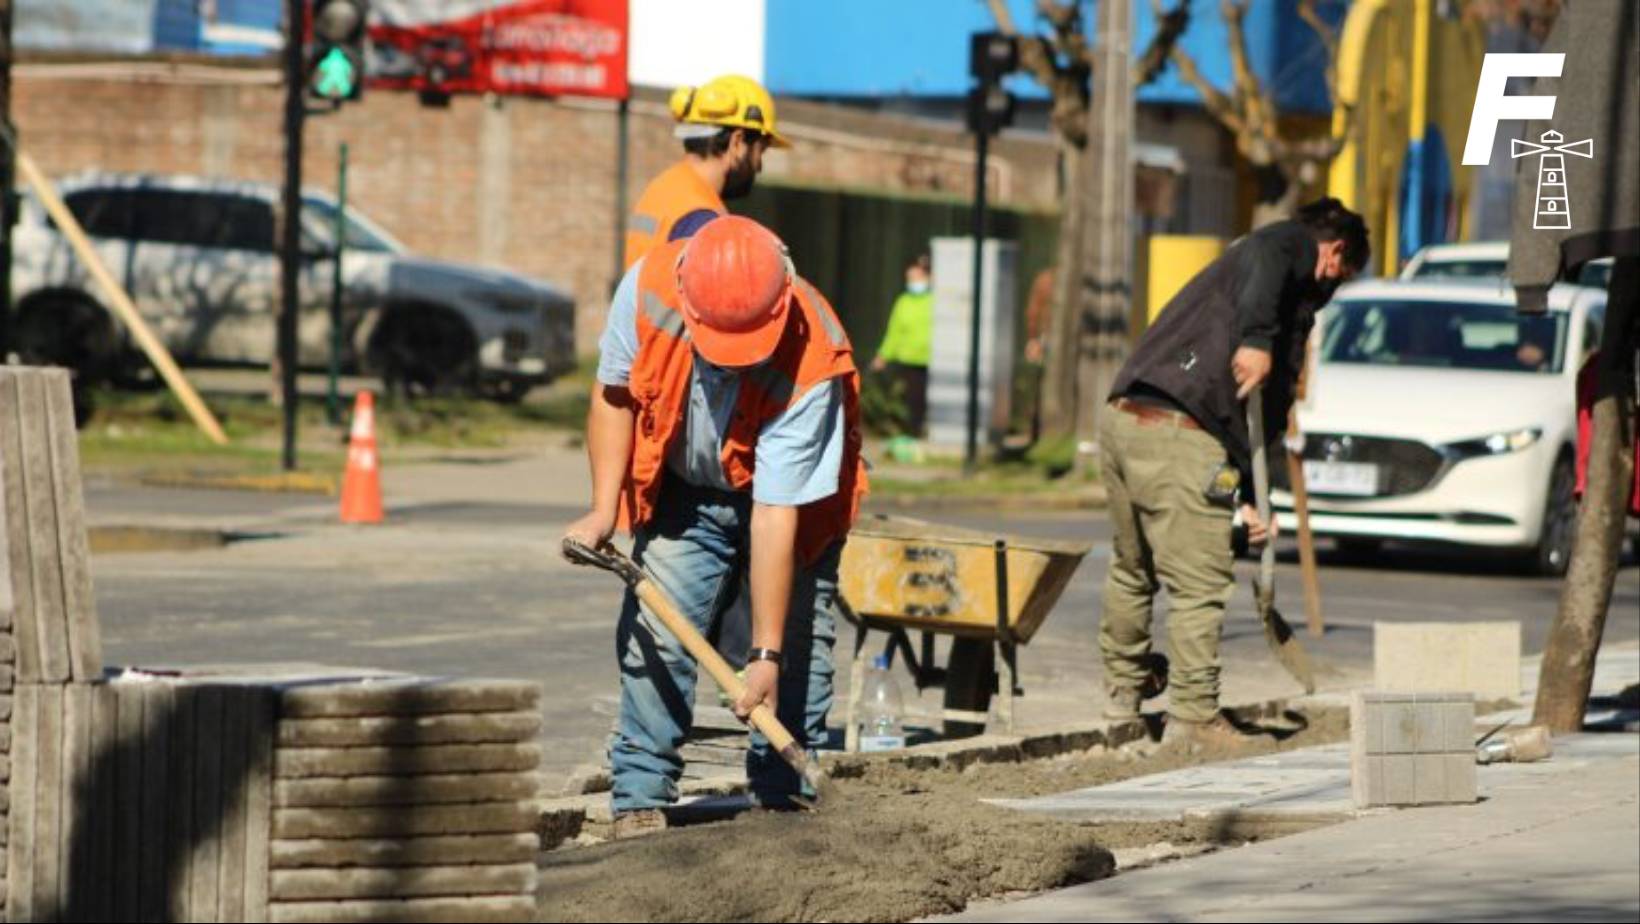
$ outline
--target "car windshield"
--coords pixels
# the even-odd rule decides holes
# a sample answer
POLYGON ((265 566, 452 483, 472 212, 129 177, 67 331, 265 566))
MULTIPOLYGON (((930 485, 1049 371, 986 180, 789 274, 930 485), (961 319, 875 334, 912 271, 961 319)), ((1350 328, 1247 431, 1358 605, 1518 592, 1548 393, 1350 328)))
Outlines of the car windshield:
POLYGON ((1423 279, 1452 278, 1476 278, 1501 277, 1505 274, 1506 262, 1492 259, 1456 259, 1454 260, 1425 260, 1413 274, 1413 278, 1423 279))
MULTIPOLYGON (((401 249, 399 245, 361 222, 350 210, 346 224, 346 249, 355 251, 395 253, 401 249)), ((320 237, 326 245, 333 244, 338 209, 334 203, 317 199, 305 199, 304 204, 304 227, 309 233, 320 237)))
POLYGON ((1550 374, 1562 371, 1568 326, 1563 312, 1533 317, 1520 317, 1511 305, 1359 299, 1335 303, 1327 308, 1322 346, 1322 361, 1333 363, 1484 370, 1550 374))

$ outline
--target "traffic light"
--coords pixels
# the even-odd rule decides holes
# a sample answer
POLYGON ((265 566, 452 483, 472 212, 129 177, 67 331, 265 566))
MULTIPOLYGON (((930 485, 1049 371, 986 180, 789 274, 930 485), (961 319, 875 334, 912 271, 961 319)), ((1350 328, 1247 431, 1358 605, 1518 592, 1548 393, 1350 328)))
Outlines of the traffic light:
POLYGON ((361 98, 365 72, 365 53, 369 0, 312 0, 312 39, 308 59, 307 88, 310 95, 321 100, 336 102, 355 100, 361 98))
POLYGON ((967 127, 976 134, 993 135, 1013 123, 1015 98, 1002 87, 1001 80, 1018 67, 1018 45, 1014 37, 998 32, 972 33, 970 47, 970 72, 977 80, 977 85, 969 92, 967 104, 967 127))

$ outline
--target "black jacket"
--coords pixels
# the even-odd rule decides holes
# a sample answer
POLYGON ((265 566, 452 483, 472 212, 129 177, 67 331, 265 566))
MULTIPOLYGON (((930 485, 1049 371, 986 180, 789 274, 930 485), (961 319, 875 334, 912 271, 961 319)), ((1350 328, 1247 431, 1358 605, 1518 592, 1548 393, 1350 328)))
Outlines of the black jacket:
POLYGON ((1266 435, 1272 444, 1284 434, 1315 313, 1329 298, 1332 287, 1315 281, 1317 247, 1313 234, 1299 222, 1285 221, 1261 229, 1235 242, 1226 253, 1200 272, 1170 301, 1142 337, 1114 383, 1111 398, 1127 395, 1137 384, 1142 391, 1162 392, 1223 443, 1231 460, 1244 472, 1244 484, 1251 487, 1249 438, 1243 403, 1237 400, 1230 359, 1243 344, 1272 352, 1272 371, 1263 388, 1266 435))

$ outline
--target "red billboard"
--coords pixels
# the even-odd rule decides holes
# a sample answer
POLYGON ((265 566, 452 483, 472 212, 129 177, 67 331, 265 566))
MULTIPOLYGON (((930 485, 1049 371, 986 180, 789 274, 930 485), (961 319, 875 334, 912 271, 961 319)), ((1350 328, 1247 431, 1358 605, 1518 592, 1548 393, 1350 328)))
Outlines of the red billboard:
POLYGON ((436 93, 486 93, 627 98, 628 0, 375 0, 369 34, 371 45, 370 86, 436 93))

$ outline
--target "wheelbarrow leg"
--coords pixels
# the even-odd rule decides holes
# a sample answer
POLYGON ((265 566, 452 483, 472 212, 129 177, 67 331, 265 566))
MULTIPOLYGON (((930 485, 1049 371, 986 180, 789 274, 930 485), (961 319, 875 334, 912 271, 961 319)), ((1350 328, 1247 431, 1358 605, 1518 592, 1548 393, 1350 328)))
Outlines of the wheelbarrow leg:
POLYGON ((1016 646, 1010 642, 999 640, 997 643, 1000 668, 996 677, 1000 696, 998 715, 1005 731, 1012 733, 1014 729, 1014 698, 1017 679, 1016 646))
POLYGON ((1005 539, 997 539, 994 546, 996 600, 995 605, 998 656, 997 660, 1000 664, 996 677, 1000 699, 998 712, 1004 729, 1011 733, 1014 728, 1014 696, 1017 678, 1016 649, 1009 620, 1009 589, 1007 548, 1005 539))

